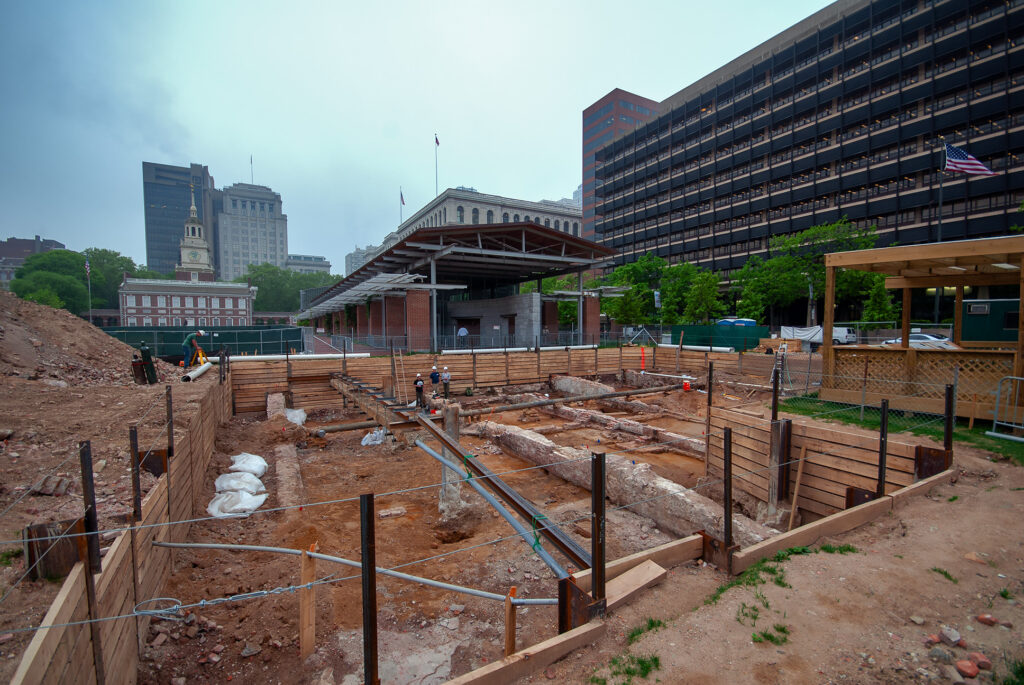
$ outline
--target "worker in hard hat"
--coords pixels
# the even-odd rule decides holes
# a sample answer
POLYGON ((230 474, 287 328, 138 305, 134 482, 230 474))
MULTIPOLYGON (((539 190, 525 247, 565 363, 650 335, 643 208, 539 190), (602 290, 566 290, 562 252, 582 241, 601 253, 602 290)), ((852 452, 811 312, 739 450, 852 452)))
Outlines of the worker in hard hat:
POLYGON ((449 398, 449 392, 451 376, 447 366, 445 366, 440 376, 441 381, 443 385, 444 398, 447 399, 449 398))
POLYGON ((417 373, 414 383, 416 398, 416 408, 425 408, 426 405, 423 397, 424 383, 421 374, 417 373))
POLYGON ((198 343, 198 338, 206 335, 205 330, 199 329, 187 335, 182 344, 183 358, 183 362, 187 369, 192 366, 201 349, 198 343))
POLYGON ((432 397, 437 398, 437 393, 438 385, 440 381, 440 374, 439 374, 436 366, 432 366, 431 374, 429 375, 431 383, 432 397))

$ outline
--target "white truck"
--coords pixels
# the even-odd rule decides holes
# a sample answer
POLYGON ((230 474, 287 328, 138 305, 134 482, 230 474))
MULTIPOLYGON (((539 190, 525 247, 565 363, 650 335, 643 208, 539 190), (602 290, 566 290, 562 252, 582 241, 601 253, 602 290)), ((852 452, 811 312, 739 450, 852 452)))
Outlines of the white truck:
MULTIPOLYGON (((813 343, 821 344, 823 341, 823 330, 822 326, 802 327, 782 326, 780 336, 785 339, 798 339, 813 343)), ((832 330, 832 343, 835 345, 857 343, 857 336, 853 328, 835 326, 832 330)))

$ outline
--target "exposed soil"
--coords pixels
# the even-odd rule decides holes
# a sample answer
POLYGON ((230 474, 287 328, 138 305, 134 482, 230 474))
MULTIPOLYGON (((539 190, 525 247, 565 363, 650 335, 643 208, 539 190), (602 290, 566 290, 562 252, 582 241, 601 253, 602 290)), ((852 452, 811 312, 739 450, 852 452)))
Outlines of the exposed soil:
MULTIPOLYGON (((134 385, 130 364, 134 350, 70 313, 21 300, 9 293, 0 291, 0 430, 11 434, 0 442, 0 537, 0 552, 19 554, 21 530, 28 525, 79 518, 83 513, 78 442, 91 441, 100 529, 123 527, 131 502, 128 427, 133 421, 139 425, 140 448, 166 446, 165 384, 172 384, 176 425, 183 425, 195 412, 195 399, 205 394, 208 384, 218 382, 213 373, 194 384, 179 383, 177 368, 157 360, 159 384, 151 386, 134 385), (31 487, 47 474, 68 479, 72 488, 62 497, 31 494, 31 487)), ((23 556, 14 556, 8 565, 0 565, 0 596, 17 584, 0 609, 0 680, 9 680, 32 632, 4 632, 39 624, 61 582, 18 580, 27 572, 23 556)), ((156 480, 146 473, 141 480, 144 493, 156 480)), ((104 536, 101 547, 110 544, 114 534, 104 536)))

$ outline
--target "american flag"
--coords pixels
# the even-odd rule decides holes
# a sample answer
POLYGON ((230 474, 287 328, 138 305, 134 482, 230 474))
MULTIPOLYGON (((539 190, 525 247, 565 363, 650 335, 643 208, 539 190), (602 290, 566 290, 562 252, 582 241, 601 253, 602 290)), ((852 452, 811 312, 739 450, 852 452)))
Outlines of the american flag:
POLYGON ((404 195, 400 188, 400 199, 401 205, 405 206, 404 195))
POLYGON ((88 259, 86 259, 85 262, 85 269, 87 276, 87 278, 89 278, 91 273, 90 266, 88 259))
POLYGON ((435 146, 439 146, 439 140, 437 135, 435 132, 435 146))
POLYGON ((944 170, 957 171, 970 175, 993 175, 996 173, 988 168, 976 158, 960 148, 949 144, 945 144, 946 162, 944 170))

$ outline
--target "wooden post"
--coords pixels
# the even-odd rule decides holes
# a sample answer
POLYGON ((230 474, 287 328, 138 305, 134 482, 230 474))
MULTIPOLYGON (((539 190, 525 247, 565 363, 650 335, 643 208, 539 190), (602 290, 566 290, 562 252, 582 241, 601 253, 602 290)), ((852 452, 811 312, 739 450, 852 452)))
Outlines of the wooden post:
POLYGON ((956 286, 954 317, 953 337, 953 342, 958 345, 961 343, 962 335, 962 317, 964 286, 956 286))
MULTIPOLYGON (((136 526, 142 519, 140 468, 139 462, 137 428, 136 424, 131 424, 129 431, 130 449, 129 457, 132 486, 132 526, 130 532, 132 567, 133 597, 138 602, 138 565, 136 556, 137 540, 136 526)), ((145 635, 142 631, 142 617, 136 617, 137 632, 136 637, 137 652, 141 661, 142 652, 145 645, 145 635)))
POLYGON ((657 351, 659 346, 656 342, 653 349, 652 358, 652 369, 655 373, 658 370, 657 365, 657 351))
POLYGON ((99 685, 105 684, 105 672, 102 649, 100 624, 94 621, 100 618, 98 603, 96 598, 94 574, 101 572, 102 566, 99 547, 98 528, 91 449, 91 441, 79 442, 79 453, 83 491, 84 515, 84 535, 78 536, 78 550, 84 569, 88 610, 88 617, 93 620, 89 625, 96 680, 99 685))
MULTIPOLYGON (((315 590, 312 586, 299 589, 299 620, 300 642, 300 658, 304 659, 313 653, 315 646, 315 590)), ((316 568, 316 559, 309 556, 308 552, 302 551, 301 560, 300 583, 304 585, 311 583, 315 580, 316 568)), ((314 542, 309 551, 314 551, 316 546, 314 542)))
POLYGON ((536 355, 537 377, 538 381, 542 378, 541 373, 541 359, 540 338, 539 334, 536 338, 536 347, 535 345, 536 355))
POLYGON ((678 374, 680 371, 680 365, 681 347, 677 345, 676 350, 675 372, 678 374))
POLYGON ((566 375, 572 375, 571 356, 571 351, 570 346, 566 345, 567 361, 567 368, 566 375))
POLYGON ((506 382, 507 385, 511 383, 510 375, 509 360, 509 353, 506 347, 504 354, 506 382))
POLYGON ((901 320, 901 348, 909 348, 910 325, 911 315, 911 288, 903 288, 901 320))
POLYGON ((477 356, 475 351, 471 352, 472 362, 472 386, 475 391, 477 384, 477 356))
POLYGON ((516 615, 515 606, 511 601, 516 595, 516 587, 512 586, 506 596, 504 601, 505 611, 505 635, 504 654, 507 658, 516 652, 516 615))
POLYGON ((595 340, 594 355, 594 374, 596 378, 599 372, 599 349, 598 342, 599 341, 595 340))
POLYGON ((825 295, 822 348, 823 374, 830 376, 834 374, 834 361, 832 355, 832 332, 834 320, 836 273, 836 267, 827 265, 827 257, 826 260, 825 285, 825 295))
POLYGON ((623 368, 622 359, 622 345, 621 340, 618 343, 618 367, 621 373, 623 368))
POLYGON ((787 531, 792 530, 798 506, 799 491, 806 457, 807 448, 805 444, 801 449, 800 458, 791 506, 791 512, 787 531))

